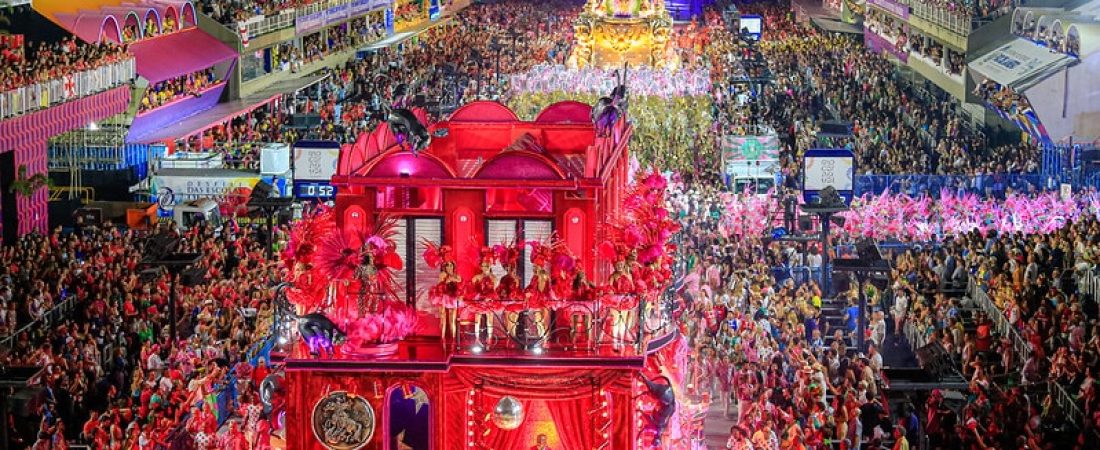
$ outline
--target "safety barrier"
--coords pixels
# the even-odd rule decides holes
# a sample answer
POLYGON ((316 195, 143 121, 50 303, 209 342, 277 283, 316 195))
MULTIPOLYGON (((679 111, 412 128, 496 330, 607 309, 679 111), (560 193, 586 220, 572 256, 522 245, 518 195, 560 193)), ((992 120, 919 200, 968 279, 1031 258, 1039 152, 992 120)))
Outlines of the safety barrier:
POLYGON ((1097 297, 1100 292, 1100 274, 1096 268, 1090 268, 1077 275, 1077 285, 1078 289, 1081 293, 1086 294, 1088 298, 1094 301, 1097 301, 1097 297))
POLYGON ((1041 174, 991 174, 973 176, 961 175, 957 176, 947 175, 860 175, 856 177, 854 188, 856 195, 879 195, 887 191, 896 194, 904 194, 915 196, 923 194, 938 197, 943 189, 958 193, 970 193, 1003 197, 1010 189, 1014 192, 1028 192, 1045 190, 1041 174))
POLYGON ((135 59, 130 59, 84 71, 67 74, 60 77, 7 91, 0 94, 0 119, 6 119, 68 101, 98 93, 131 82, 136 76, 135 59))
POLYGON ((0 341, 0 348, 12 349, 20 336, 33 331, 41 327, 48 328, 52 324, 57 324, 63 319, 68 317, 74 309, 74 298, 68 297, 43 314, 37 319, 20 328, 7 337, 0 341))
MULTIPOLYGON (((248 36, 252 38, 273 32, 295 27, 296 19, 306 16, 355 3, 362 0, 326 0, 295 8, 287 8, 271 15, 257 15, 238 23, 236 31, 240 32, 242 24, 248 36)), ((351 20, 360 16, 346 17, 351 20)), ((231 27, 234 25, 226 24, 231 27)))
POLYGON ((937 2, 924 2, 916 0, 910 2, 902 0, 897 3, 908 3, 910 8, 910 15, 915 16, 942 27, 958 35, 968 36, 971 31, 989 23, 1001 16, 1009 12, 1018 4, 1018 0, 1013 0, 1008 4, 992 10, 989 15, 980 17, 975 15, 976 10, 968 10, 966 6, 954 5, 937 2))
MULTIPOLYGON (((1014 351, 1019 357, 1015 359, 1020 365, 1030 357, 1032 351, 1030 346, 1017 331, 1007 320, 1004 313, 993 303, 983 288, 972 280, 969 282, 968 295, 976 301, 985 314, 993 320, 996 331, 1001 335, 1010 336, 1014 351)), ((1048 387, 1055 400, 1062 410, 1066 412, 1069 420, 1073 423, 1080 424, 1084 416, 1080 406, 1075 397, 1054 381, 1049 381, 1048 387)))

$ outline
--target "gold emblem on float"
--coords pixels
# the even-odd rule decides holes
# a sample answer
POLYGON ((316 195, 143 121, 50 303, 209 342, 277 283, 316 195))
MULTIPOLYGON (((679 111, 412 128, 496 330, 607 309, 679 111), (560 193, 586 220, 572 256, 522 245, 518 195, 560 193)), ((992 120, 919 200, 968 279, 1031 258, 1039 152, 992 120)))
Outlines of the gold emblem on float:
POLYGON ((311 416, 311 427, 315 437, 325 448, 332 450, 357 450, 367 444, 371 439, 375 430, 376 421, 373 409, 367 400, 362 397, 343 391, 334 391, 317 401, 314 406, 311 416))

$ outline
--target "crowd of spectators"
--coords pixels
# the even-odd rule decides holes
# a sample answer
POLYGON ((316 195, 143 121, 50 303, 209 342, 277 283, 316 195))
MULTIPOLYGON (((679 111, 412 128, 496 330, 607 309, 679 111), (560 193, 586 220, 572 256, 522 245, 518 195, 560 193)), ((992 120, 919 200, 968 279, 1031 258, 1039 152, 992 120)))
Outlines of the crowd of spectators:
POLYGON ((927 430, 934 448, 1095 448, 1100 442, 1100 401, 1096 396, 1095 377, 1100 364, 1100 335, 1097 300, 1081 292, 1076 281, 1094 266, 1100 222, 1090 216, 1048 235, 983 235, 976 233, 954 237, 939 248, 911 250, 895 258, 892 311, 899 333, 907 322, 911 334, 917 341, 934 343, 944 350, 970 384, 959 411, 946 411, 942 392, 933 392, 929 399, 927 430), (1080 415, 1072 414, 1058 399, 1065 392, 1080 415), (992 300, 993 314, 980 301, 978 295, 992 300), (978 289, 960 296, 971 281, 978 289), (1007 329, 998 326, 998 322, 1007 322, 1007 329), (1074 424, 1074 416, 1083 420, 1074 424))
POLYGON ((963 18, 992 20, 1006 14, 1010 13, 1017 2, 1013 0, 916 0, 916 3, 920 3, 927 4, 963 18))
POLYGON ((68 37, 56 42, 27 42, 11 40, 4 40, 0 52, 5 62, 0 68, 0 92, 54 79, 77 72, 93 69, 130 58, 125 46, 110 43, 90 44, 79 42, 75 37, 68 37))
POLYGON ((154 109, 181 98, 198 95, 204 90, 218 82, 213 67, 172 79, 159 82, 150 86, 146 90, 139 107, 139 113, 154 109))
POLYGON ((763 117, 777 128, 795 137, 793 157, 815 145, 817 127, 822 121, 837 119, 852 122, 853 136, 831 144, 850 147, 856 154, 860 172, 875 174, 922 173, 944 175, 948 174, 1031 173, 1038 170, 1039 148, 1028 147, 1021 151, 1018 145, 992 146, 983 134, 969 130, 956 106, 950 102, 930 103, 929 99, 916 96, 910 86, 896 75, 893 65, 882 56, 863 50, 858 43, 843 37, 813 34, 777 41, 764 42, 764 52, 771 66, 775 81, 759 100, 763 117))
POLYGON ((1021 114, 1032 109, 1029 101, 1026 96, 1017 92, 1010 87, 1001 85, 992 80, 986 79, 979 83, 975 88, 974 92, 988 104, 1010 115, 1021 114))
POLYGON ((718 225, 722 207, 721 195, 712 182, 694 182, 675 188, 668 201, 673 214, 681 219, 684 229, 681 243, 688 274, 683 283, 682 332, 692 345, 692 368, 688 384, 691 395, 706 396, 735 423, 725 444, 727 449, 824 449, 838 443, 844 448, 878 448, 885 443, 901 441, 917 432, 916 427, 895 427, 889 405, 881 394, 882 355, 877 351, 883 341, 869 347, 867 354, 856 351, 856 314, 849 317, 841 327, 832 326, 822 315, 823 292, 814 281, 778 278, 772 268, 791 263, 821 265, 821 256, 815 249, 801 254, 794 246, 765 241, 758 237, 732 239, 723 235, 718 225))
POLYGON ((212 226, 201 226, 186 231, 162 230, 181 238, 180 251, 199 251, 204 257, 198 266, 206 283, 179 287, 178 312, 181 340, 175 343, 168 337, 169 278, 160 272, 144 275, 140 264, 145 235, 107 225, 86 227, 79 224, 70 235, 55 231, 48 236, 27 236, 5 250, 1 292, 17 323, 26 323, 61 298, 74 302, 73 313, 55 323, 43 324, 18 335, 10 350, 0 356, 0 365, 34 365, 45 370, 33 383, 43 389, 30 402, 31 420, 17 421, 11 432, 23 445, 35 448, 65 448, 65 443, 82 442, 95 448, 151 448, 158 444, 166 447, 186 429, 193 437, 205 433, 210 441, 191 448, 227 448, 225 431, 220 444, 214 439, 220 424, 214 420, 210 396, 223 388, 239 392, 240 413, 234 414, 240 433, 250 433, 250 449, 270 438, 270 423, 260 425, 255 394, 267 367, 254 367, 244 358, 271 326, 271 305, 269 288, 275 279, 274 262, 264 254, 265 233, 229 225, 217 236, 212 226), (242 382, 226 386, 226 374, 231 372, 242 382))

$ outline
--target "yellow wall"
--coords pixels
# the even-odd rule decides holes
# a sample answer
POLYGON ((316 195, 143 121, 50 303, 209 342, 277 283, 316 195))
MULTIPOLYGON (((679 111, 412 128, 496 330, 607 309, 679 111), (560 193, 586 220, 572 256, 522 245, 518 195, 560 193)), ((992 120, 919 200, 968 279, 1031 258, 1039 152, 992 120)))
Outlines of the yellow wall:
POLYGON ((33 9, 55 22, 57 22, 55 15, 59 13, 73 13, 81 9, 88 10, 97 10, 105 6, 118 6, 125 0, 35 0, 32 4, 33 9))

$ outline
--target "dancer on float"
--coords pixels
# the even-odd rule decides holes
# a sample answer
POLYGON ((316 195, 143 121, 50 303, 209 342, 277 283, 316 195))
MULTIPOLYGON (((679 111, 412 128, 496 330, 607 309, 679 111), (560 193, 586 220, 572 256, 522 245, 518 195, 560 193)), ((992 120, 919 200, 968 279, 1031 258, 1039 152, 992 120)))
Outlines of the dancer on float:
POLYGON ((524 291, 527 312, 534 314, 531 318, 537 326, 539 339, 546 339, 550 321, 549 312, 549 305, 552 300, 552 293, 551 278, 547 268, 553 254, 554 244, 546 244, 530 240, 531 252, 530 260, 533 267, 533 274, 530 281, 524 291))
POLYGON ((475 337, 480 344, 492 345, 495 339, 493 329, 494 313, 499 308, 497 286, 497 280, 491 269, 495 259, 493 251, 487 247, 482 247, 480 254, 480 272, 472 277, 470 285, 470 292, 464 305, 469 309, 469 314, 473 315, 475 337), (482 319, 484 319, 486 334, 485 342, 481 340, 481 327, 482 319))
POLYGON ((608 295, 606 299, 606 305, 611 310, 613 350, 619 351, 624 343, 629 325, 631 312, 636 305, 637 299, 635 298, 636 288, 633 278, 628 269, 627 259, 625 257, 615 262, 614 271, 608 279, 608 295))
POLYGON ((429 292, 429 298, 433 305, 440 309, 441 338, 445 343, 449 337, 457 343, 457 311, 461 302, 460 297, 461 293, 462 279, 455 271, 456 265, 451 247, 447 245, 438 247, 428 241, 424 254, 424 258, 429 267, 441 269, 438 283, 429 292))
POLYGON ((577 267, 572 281, 570 303, 567 312, 570 318, 570 333, 573 346, 576 346, 578 333, 577 329, 579 325, 583 327, 585 334, 585 344, 590 349, 594 343, 593 315, 594 309, 593 303, 597 296, 597 287, 587 279, 583 268, 577 267))
POLYGON ((523 308, 520 285, 520 281, 516 272, 518 258, 521 253, 514 244, 498 244, 493 247, 493 251, 499 263, 504 267, 506 274, 501 277, 497 286, 497 296, 502 305, 505 315, 505 324, 508 335, 514 337, 520 312, 523 308))

